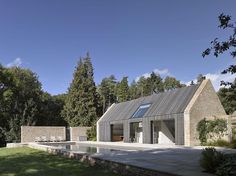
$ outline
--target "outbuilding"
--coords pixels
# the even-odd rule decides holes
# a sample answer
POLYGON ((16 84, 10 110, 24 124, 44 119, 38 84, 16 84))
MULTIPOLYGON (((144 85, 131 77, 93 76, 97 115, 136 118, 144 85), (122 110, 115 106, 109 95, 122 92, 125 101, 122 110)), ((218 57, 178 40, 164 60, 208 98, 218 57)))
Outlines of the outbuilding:
POLYGON ((161 93, 151 95, 146 97, 142 97, 137 99, 112 105, 97 122, 97 141, 118 141, 142 143, 153 144, 172 144, 190 146, 199 145, 198 135, 196 129, 198 122, 202 119, 209 116, 225 116, 226 114, 222 105, 214 89, 210 80, 204 80, 199 84, 193 85, 168 91, 161 93))

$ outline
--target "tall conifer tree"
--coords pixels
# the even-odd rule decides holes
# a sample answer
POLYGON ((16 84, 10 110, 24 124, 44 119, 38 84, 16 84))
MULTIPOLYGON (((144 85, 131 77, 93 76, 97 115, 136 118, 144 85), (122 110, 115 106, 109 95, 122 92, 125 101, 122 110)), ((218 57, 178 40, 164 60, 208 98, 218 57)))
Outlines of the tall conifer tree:
POLYGON ((117 93, 117 97, 119 102, 121 102, 128 101, 130 98, 129 92, 128 77, 123 77, 123 78, 120 83, 117 84, 117 91, 116 91, 117 93))
POLYGON ((62 113, 65 119, 71 127, 72 126, 91 126, 93 122, 97 119, 97 103, 96 88, 93 76, 93 67, 88 53, 87 55, 84 59, 80 59, 80 60, 75 70, 73 77, 73 79, 68 91, 68 95, 65 102, 64 108, 62 113))
POLYGON ((115 88, 116 86, 116 79, 112 74, 111 76, 106 78, 102 79, 101 84, 99 86, 99 93, 101 97, 102 101, 103 111, 102 109, 103 113, 104 113, 110 105, 116 102, 115 88))

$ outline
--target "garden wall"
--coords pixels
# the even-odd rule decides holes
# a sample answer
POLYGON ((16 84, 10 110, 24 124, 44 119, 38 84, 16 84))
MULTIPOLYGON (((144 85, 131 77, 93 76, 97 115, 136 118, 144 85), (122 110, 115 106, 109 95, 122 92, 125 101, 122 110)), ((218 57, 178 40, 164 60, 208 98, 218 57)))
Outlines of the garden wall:
POLYGON ((66 139, 66 129, 65 127, 53 126, 21 126, 21 143, 32 142, 38 141, 38 138, 43 141, 45 137, 47 142, 51 140, 55 137, 55 140, 61 141, 66 139))
POLYGON ((87 133, 86 135, 87 130, 91 128, 92 127, 70 127, 70 140, 73 141, 86 141, 87 139, 87 133))

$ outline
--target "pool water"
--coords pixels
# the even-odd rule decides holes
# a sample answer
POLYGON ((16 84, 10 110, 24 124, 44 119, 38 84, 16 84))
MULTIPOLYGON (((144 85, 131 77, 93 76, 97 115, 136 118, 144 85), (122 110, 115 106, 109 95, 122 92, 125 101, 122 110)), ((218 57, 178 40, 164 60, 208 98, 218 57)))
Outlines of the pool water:
POLYGON ((49 146, 54 146, 59 148, 59 149, 71 151, 77 152, 81 152, 90 154, 101 153, 108 153, 118 151, 122 151, 122 149, 117 149, 104 147, 100 147, 84 145, 75 144, 71 145, 67 144, 43 144, 49 146))

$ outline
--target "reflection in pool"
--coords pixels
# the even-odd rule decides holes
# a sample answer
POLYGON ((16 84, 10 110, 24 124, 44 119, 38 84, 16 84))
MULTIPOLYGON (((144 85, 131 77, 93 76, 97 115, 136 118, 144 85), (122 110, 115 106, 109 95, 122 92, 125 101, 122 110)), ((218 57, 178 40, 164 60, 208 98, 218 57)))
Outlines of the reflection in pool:
POLYGON ((77 152, 81 152, 90 154, 99 153, 108 153, 116 151, 121 151, 121 149, 117 149, 104 147, 100 147, 84 145, 75 144, 71 145, 67 144, 43 144, 49 146, 54 146, 60 148, 58 149, 68 150, 76 152, 77 150, 77 152))

